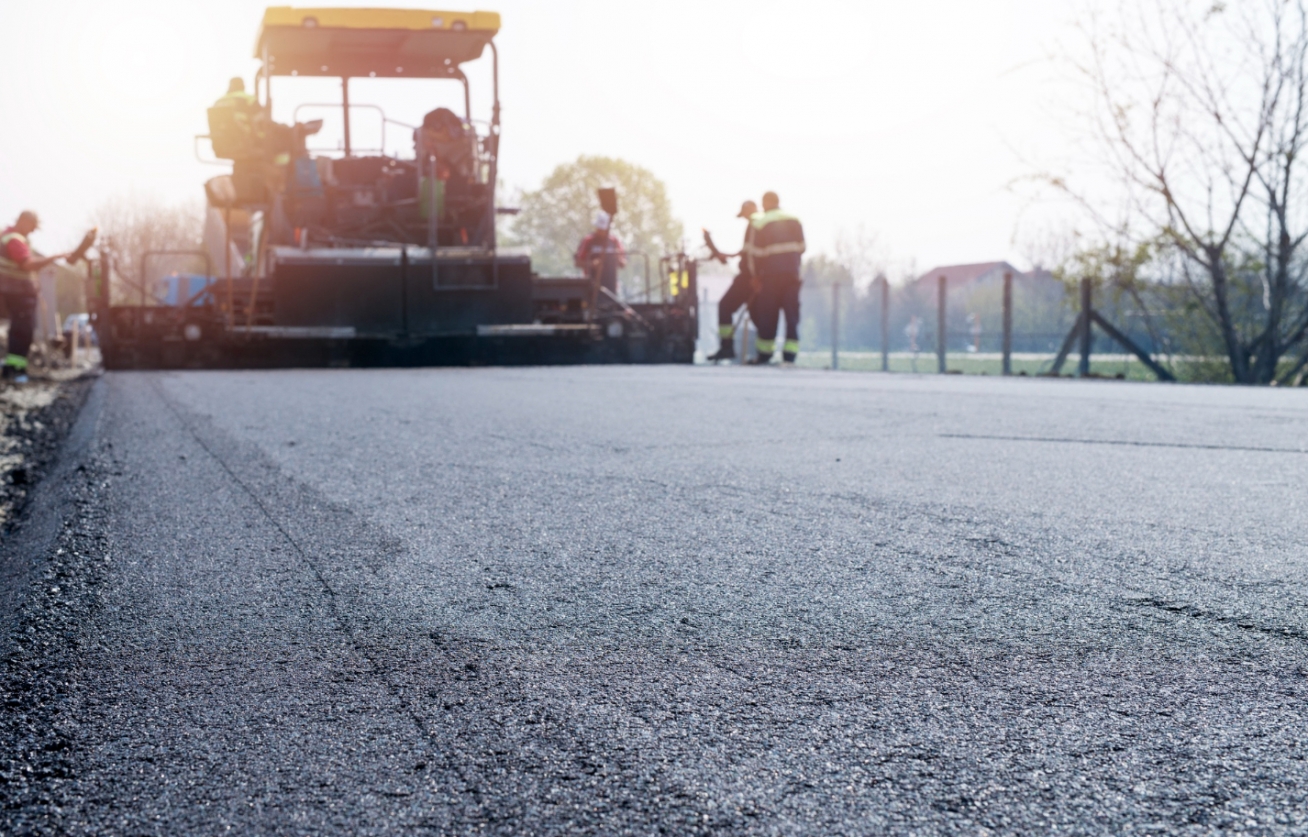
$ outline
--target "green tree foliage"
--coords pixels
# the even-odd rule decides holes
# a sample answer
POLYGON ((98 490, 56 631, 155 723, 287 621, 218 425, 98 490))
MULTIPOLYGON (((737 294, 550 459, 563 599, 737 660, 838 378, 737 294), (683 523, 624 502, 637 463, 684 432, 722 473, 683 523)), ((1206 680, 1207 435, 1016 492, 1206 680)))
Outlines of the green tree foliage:
MULTIPOLYGON (((1204 294, 1185 274, 1191 265, 1164 234, 1152 240, 1091 245, 1072 253, 1054 273, 1065 283, 1069 300, 1077 297, 1082 278, 1092 281, 1095 308, 1142 346, 1156 355, 1156 359, 1182 381, 1228 383, 1234 380, 1220 327, 1204 308, 1204 294)), ((1246 300, 1257 299, 1255 288, 1244 287, 1240 290, 1246 300)), ((1238 280, 1248 272, 1232 268, 1230 275, 1238 280)), ((1121 351, 1114 343, 1108 351, 1121 351)))
MULTIPOLYGON (((592 230, 595 215, 599 208, 596 189, 614 186, 618 191, 619 211, 612 228, 628 250, 648 253, 655 271, 659 257, 680 248, 684 226, 673 215, 665 184, 647 169, 617 158, 583 155, 573 162, 559 165, 536 190, 523 193, 520 213, 506 232, 506 243, 530 247, 534 269, 543 276, 576 274, 572 258, 580 240, 592 230)), ((622 278, 629 287, 643 277, 643 262, 633 257, 622 278)))

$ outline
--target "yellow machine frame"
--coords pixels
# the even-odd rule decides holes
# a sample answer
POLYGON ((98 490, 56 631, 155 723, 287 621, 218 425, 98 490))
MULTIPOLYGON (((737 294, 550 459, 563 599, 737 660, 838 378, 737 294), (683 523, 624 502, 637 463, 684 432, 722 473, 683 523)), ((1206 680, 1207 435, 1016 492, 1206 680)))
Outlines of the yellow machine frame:
POLYGON ((401 9, 269 7, 266 11, 257 36, 254 55, 263 61, 265 76, 391 77, 434 78, 458 75, 459 64, 479 58, 501 26, 499 13, 401 9))

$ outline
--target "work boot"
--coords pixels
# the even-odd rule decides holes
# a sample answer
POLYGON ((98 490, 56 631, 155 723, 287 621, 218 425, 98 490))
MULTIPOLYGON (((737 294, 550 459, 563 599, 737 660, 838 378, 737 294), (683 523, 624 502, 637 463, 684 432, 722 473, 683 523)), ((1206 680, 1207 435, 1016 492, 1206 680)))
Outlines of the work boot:
POLYGON ((730 340, 725 340, 721 342, 720 347, 717 352, 705 358, 709 362, 716 362, 734 360, 736 356, 734 349, 734 343, 730 340))
POLYGON ((747 365, 770 365, 771 361, 771 355, 758 354, 751 360, 747 361, 747 365))
POLYGON ((797 352, 785 351, 783 354, 783 364, 793 365, 797 359, 797 352))
POLYGON ((27 359, 21 355, 8 354, 0 367, 0 376, 6 381, 17 384, 24 384, 28 382, 27 372, 27 359))

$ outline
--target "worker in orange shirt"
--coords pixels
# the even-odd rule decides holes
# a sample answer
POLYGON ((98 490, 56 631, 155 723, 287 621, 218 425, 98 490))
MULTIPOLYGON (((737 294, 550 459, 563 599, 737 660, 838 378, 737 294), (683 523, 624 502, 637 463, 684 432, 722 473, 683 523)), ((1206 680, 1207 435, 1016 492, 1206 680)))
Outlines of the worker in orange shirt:
POLYGON ((600 211, 596 216, 593 232, 582 240, 576 252, 574 260, 576 266, 582 268, 592 281, 592 286, 597 294, 600 287, 606 289, 613 294, 617 293, 617 271, 626 265, 626 252, 621 242, 611 231, 612 217, 608 212, 600 211))

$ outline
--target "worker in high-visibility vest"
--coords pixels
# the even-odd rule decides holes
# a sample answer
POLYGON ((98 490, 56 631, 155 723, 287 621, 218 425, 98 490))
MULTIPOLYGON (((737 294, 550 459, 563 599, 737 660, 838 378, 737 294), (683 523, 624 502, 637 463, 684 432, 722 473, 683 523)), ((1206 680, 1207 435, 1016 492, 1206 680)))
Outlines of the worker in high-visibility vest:
POLYGON ((270 114, 259 104, 256 96, 246 91, 243 80, 237 77, 230 79, 228 91, 207 110, 211 142, 215 156, 235 161, 237 170, 259 163, 286 164, 297 153, 304 156, 303 139, 321 129, 321 122, 317 121, 295 125, 285 125, 272 121, 270 114))
POLYGON ((236 77, 230 80, 228 91, 214 103, 208 112, 211 139, 217 156, 230 159, 254 157, 261 153, 264 140, 264 119, 256 97, 245 90, 243 79, 236 77))
POLYGON ((734 336, 734 315, 743 306, 751 306, 759 289, 757 281, 749 268, 748 251, 754 228, 747 222, 758 212, 758 205, 752 200, 746 200, 742 205, 737 217, 747 220, 745 239, 741 251, 737 254, 725 254, 714 251, 713 257, 725 264, 728 259, 738 255, 740 259, 738 272, 729 288, 718 302, 718 316, 720 347, 717 352, 706 359, 711 362, 735 359, 734 336))
POLYGON ((230 80, 227 92, 215 102, 215 106, 231 106, 249 110, 253 110, 258 108, 257 96, 246 91, 243 79, 239 77, 234 77, 230 80))
POLYGON ((749 362, 756 364, 768 364, 775 352, 778 325, 781 313, 786 315, 786 335, 783 347, 783 364, 794 364, 799 348, 799 297, 801 281, 800 270, 805 241, 802 225, 797 217, 781 209, 778 194, 769 191, 763 197, 763 211, 750 218, 753 237, 747 248, 747 260, 760 283, 760 289, 751 311, 757 328, 757 356, 749 362))
POLYGON ((33 211, 23 211, 13 225, 0 233, 0 296, 4 300, 10 319, 7 353, 0 368, 0 376, 20 384, 27 381, 28 355, 33 337, 38 300, 36 281, 37 272, 70 254, 60 254, 46 257, 34 258, 28 238, 39 226, 39 219, 33 211))

